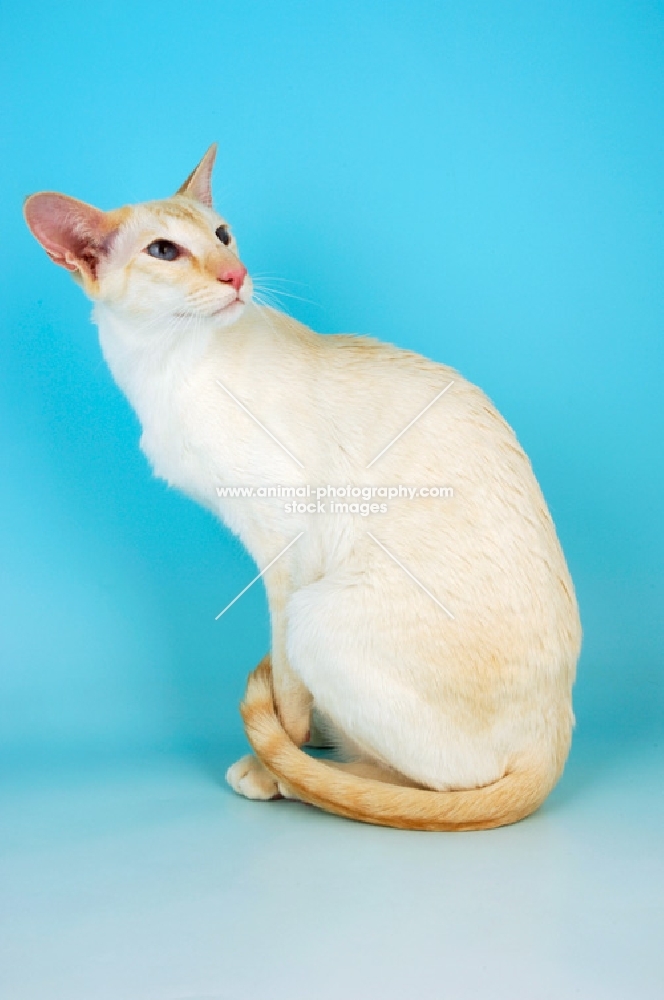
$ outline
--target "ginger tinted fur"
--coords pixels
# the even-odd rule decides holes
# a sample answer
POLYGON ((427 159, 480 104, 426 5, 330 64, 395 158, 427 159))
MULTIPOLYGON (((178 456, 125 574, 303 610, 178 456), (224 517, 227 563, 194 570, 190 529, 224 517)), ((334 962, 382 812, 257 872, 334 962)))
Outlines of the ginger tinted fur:
POLYGON ((295 797, 340 815, 376 824, 426 830, 484 829, 517 821, 538 809, 565 767, 573 726, 571 691, 582 637, 573 586, 542 492, 514 433, 483 392, 449 367, 370 338, 316 333, 279 310, 258 304, 230 224, 212 207, 211 176, 215 155, 213 146, 175 195, 166 199, 105 212, 63 195, 46 192, 31 196, 24 207, 28 226, 54 262, 72 272, 92 301, 103 355, 142 424, 141 446, 157 475, 219 515, 264 572, 271 622, 271 651, 250 677, 241 711, 253 753, 231 766, 226 777, 235 791, 249 798, 295 797), (281 496, 223 497, 224 488, 313 483, 383 488, 385 484, 452 487, 451 496, 396 497, 380 513, 288 511, 281 496), (344 759, 327 761, 310 757, 303 748, 314 720, 343 750, 344 759))

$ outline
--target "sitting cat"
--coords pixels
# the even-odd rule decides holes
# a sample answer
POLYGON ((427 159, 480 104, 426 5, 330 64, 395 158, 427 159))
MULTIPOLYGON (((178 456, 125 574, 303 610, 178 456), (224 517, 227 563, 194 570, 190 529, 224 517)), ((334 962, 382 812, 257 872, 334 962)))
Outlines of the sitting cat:
POLYGON ((252 283, 228 223, 213 209, 210 180, 216 151, 213 146, 174 197, 105 212, 61 194, 37 193, 25 203, 26 223, 52 259, 72 273, 92 300, 104 357, 142 422, 141 446, 158 476, 220 514, 264 571, 272 628, 271 653, 250 677, 241 713, 254 753, 231 766, 226 777, 236 791, 252 799, 290 795, 344 816, 382 825, 431 830, 482 829, 518 821, 536 809, 557 782, 568 754, 573 724, 571 692, 580 645, 580 625, 573 587, 552 521, 528 460, 511 430, 482 392, 453 371, 416 354, 366 338, 315 333, 289 316, 252 302, 252 283), (263 485, 288 484, 296 490, 328 483, 380 499, 388 486, 416 487, 416 498, 403 489, 388 503, 332 509, 257 491, 263 485), (299 749, 309 738, 313 708, 346 750, 346 761, 317 760, 299 749), (229 486, 255 487, 253 498, 223 496, 229 486), (448 486, 445 500, 426 490, 448 486))

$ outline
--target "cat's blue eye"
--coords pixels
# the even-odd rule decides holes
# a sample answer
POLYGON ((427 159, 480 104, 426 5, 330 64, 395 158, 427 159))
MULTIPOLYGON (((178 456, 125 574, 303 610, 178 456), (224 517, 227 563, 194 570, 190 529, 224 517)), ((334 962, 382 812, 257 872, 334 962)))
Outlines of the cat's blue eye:
POLYGON ((216 235, 221 242, 226 246, 230 244, 231 240, 231 236, 228 227, 225 225, 221 225, 215 231, 216 235))
POLYGON ((179 247, 171 241, 163 239, 158 239, 149 244, 146 250, 148 254, 157 259, 167 261, 173 261, 182 255, 179 247))

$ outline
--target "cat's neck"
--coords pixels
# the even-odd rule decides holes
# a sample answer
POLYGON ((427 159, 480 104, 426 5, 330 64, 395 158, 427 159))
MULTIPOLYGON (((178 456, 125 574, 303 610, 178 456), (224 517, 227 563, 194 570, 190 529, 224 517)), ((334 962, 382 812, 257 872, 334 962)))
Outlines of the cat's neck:
POLYGON ((128 398, 143 423, 152 411, 154 399, 170 392, 179 380, 186 379, 212 350, 218 355, 235 353, 239 345, 248 350, 253 341, 265 343, 289 337, 297 324, 287 316, 274 310, 267 311, 250 303, 236 322, 229 326, 220 327, 212 322, 169 317, 159 321, 141 320, 108 303, 96 303, 92 318, 98 327, 102 352, 117 383, 128 398))

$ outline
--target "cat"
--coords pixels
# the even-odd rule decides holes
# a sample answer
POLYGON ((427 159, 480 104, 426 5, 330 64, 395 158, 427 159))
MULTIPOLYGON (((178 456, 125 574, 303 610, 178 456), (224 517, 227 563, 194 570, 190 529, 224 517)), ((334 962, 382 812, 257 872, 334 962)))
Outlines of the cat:
POLYGON ((572 689, 582 639, 573 584, 540 488, 514 433, 482 391, 447 366, 367 337, 317 334, 281 311, 259 305, 229 223, 213 209, 211 182, 216 146, 212 146, 173 197, 105 212, 62 194, 40 192, 25 200, 27 226, 55 263, 69 270, 93 302, 103 356, 142 423, 141 446, 157 475, 218 514, 263 570, 271 622, 271 652, 250 676, 241 711, 253 752, 230 767, 226 779, 236 792, 253 799, 294 797, 336 814, 374 824, 425 830, 475 830, 517 822, 539 808, 563 772, 573 730, 572 689), (421 495, 330 510, 327 503, 285 503, 275 483, 300 492, 330 485, 376 499, 415 486, 421 495), (320 760, 301 749, 309 741, 313 716, 344 749, 345 760, 320 760), (252 499, 224 496, 233 486, 256 488, 252 499), (432 487, 447 489, 441 496, 421 494, 432 487))

